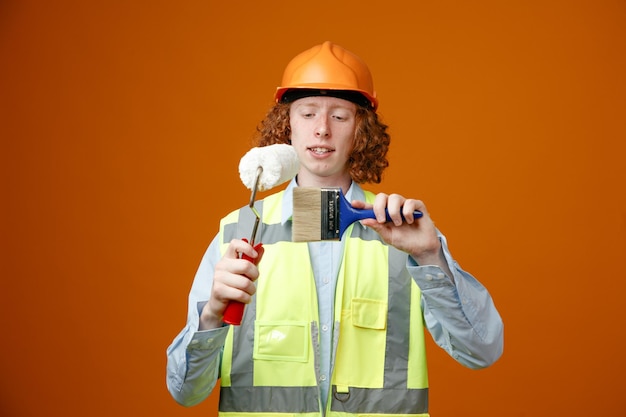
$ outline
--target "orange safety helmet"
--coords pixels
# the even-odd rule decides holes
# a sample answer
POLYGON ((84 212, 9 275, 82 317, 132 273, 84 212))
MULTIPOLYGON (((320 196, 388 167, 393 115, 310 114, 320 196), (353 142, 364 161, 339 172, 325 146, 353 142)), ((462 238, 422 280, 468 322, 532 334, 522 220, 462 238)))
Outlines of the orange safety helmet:
POLYGON ((315 95, 327 95, 346 99, 376 110, 378 103, 374 89, 372 77, 368 67, 363 60, 351 52, 326 40, 322 45, 317 45, 299 54, 290 61, 284 72, 281 86, 277 88, 275 96, 276 102, 283 101, 292 101, 298 98, 315 95))

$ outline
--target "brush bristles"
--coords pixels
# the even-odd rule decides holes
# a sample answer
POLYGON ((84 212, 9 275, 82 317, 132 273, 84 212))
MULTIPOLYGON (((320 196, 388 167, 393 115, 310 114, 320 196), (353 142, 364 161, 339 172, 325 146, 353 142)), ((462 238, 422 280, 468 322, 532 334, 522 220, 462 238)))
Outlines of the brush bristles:
POLYGON ((293 209, 292 240, 296 242, 317 241, 321 240, 321 219, 322 205, 321 190, 318 188, 297 187, 293 189, 293 209))
POLYGON ((293 192, 293 209, 292 240, 296 242, 330 240, 339 240, 342 232, 340 225, 340 206, 342 202, 341 188, 329 188, 296 187, 293 192))

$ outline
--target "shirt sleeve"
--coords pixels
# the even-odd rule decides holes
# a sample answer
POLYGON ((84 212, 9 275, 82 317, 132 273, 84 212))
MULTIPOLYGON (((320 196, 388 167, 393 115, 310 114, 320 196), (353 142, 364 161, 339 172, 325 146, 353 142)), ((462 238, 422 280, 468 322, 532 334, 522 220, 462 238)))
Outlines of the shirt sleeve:
POLYGON ((453 277, 447 276, 440 267, 431 265, 418 266, 413 259, 409 258, 408 270, 422 291, 422 305, 425 323, 435 342, 461 364, 474 369, 484 368, 494 363, 503 353, 503 322, 487 289, 476 279, 460 267, 450 254, 445 236, 440 234, 443 252, 453 277))
POLYGON ((221 256, 219 249, 219 243, 217 236, 212 242, 203 257, 194 279, 188 300, 188 312, 186 325, 175 338, 167 349, 167 372, 166 381, 168 390, 174 399, 179 403, 186 406, 190 406, 200 403, 210 394, 216 385, 219 374, 221 355, 229 327, 202 331, 198 331, 200 311, 209 299, 213 280, 214 267, 221 256))

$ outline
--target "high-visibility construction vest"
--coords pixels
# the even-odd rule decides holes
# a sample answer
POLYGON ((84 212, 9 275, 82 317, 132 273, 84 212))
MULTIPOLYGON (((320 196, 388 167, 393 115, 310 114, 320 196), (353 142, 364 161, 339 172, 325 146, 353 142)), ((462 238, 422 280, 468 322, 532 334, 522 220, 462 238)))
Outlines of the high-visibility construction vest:
MULTIPOLYGON (((333 353, 335 360, 326 412, 327 416, 340 417, 374 414, 379 415, 428 416, 428 386, 420 289, 406 270, 407 254, 385 244, 373 230, 353 225, 344 233, 345 248, 336 286, 334 320, 333 353)), ((255 203, 263 221, 258 232, 265 251, 259 266, 260 273, 255 296, 247 306, 241 326, 231 326, 225 344, 221 368, 220 417, 264 416, 322 416, 319 384, 319 322, 316 286, 310 261, 307 243, 291 243, 291 222, 281 226, 282 191, 255 203)), ((231 239, 246 237, 252 229, 254 218, 251 208, 245 207, 223 218, 221 225, 223 252, 231 239)), ((374 195, 366 191, 367 200, 372 201, 374 195)))

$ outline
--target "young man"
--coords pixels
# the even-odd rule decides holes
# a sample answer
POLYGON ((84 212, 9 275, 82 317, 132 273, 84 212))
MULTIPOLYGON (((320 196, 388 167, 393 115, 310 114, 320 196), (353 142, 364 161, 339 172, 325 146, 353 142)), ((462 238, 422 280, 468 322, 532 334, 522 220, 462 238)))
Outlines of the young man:
POLYGON ((287 67, 273 107, 259 128, 259 146, 288 142, 296 149, 301 169, 284 192, 275 193, 261 201, 262 223, 260 230, 263 249, 258 251, 240 238, 251 228, 247 225, 238 230, 250 210, 245 207, 226 216, 201 262, 190 293, 187 325, 168 347, 167 382, 171 395, 182 405, 195 405, 207 397, 221 377, 220 412, 235 416, 285 413, 340 416, 363 414, 428 415, 428 386, 424 340, 424 324, 438 345, 463 365, 473 368, 488 367, 500 357, 503 347, 503 324, 487 290, 451 258, 444 236, 435 228, 424 202, 394 194, 372 194, 363 190, 358 183, 379 182, 387 163, 388 133, 376 114, 377 102, 369 69, 356 55, 327 41, 296 56, 287 67), (353 224, 337 242, 291 243, 292 190, 297 186, 320 187, 340 187, 356 208, 373 208, 377 218, 353 224), (222 322, 226 305, 232 300, 248 304, 241 326, 227 326, 222 322), (411 214, 418 209, 424 216, 414 221, 411 214), (239 258, 242 253, 255 260, 254 264, 239 258), (385 222, 385 208, 393 221, 385 222))

